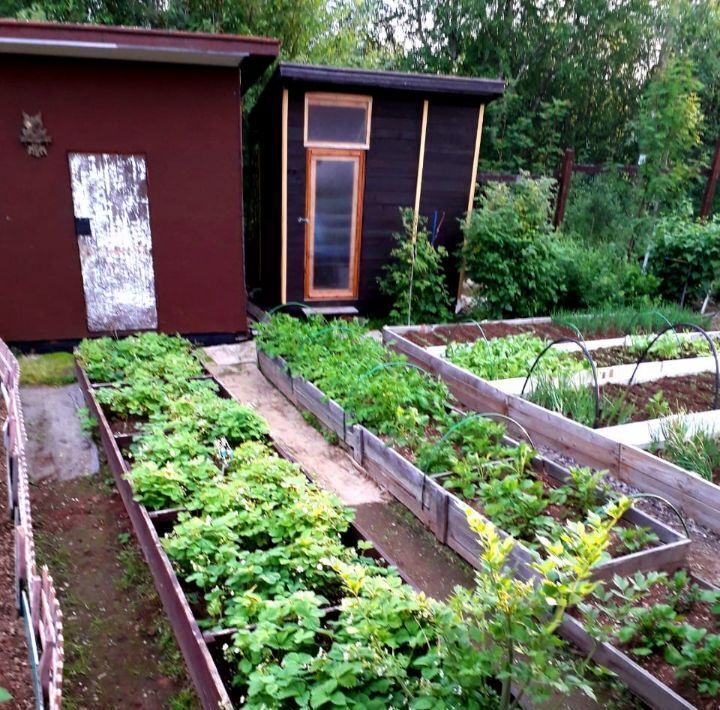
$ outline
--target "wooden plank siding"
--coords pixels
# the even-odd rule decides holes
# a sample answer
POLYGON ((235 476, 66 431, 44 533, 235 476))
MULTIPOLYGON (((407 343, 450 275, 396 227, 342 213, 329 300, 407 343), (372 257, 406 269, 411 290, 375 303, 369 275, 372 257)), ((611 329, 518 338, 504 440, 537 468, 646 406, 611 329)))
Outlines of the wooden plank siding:
POLYGON ((479 105, 442 104, 431 101, 428 119, 424 174, 420 207, 420 214, 428 219, 428 230, 432 229, 434 212, 438 211, 438 224, 443 217, 436 243, 446 247, 450 255, 446 263, 446 277, 450 294, 456 293, 459 269, 460 264, 456 253, 462 239, 462 234, 460 221, 466 211, 473 170, 473 159, 476 137, 479 105))
MULTIPOLYGON (((287 301, 304 301, 305 224, 298 220, 306 217, 306 149, 304 143, 304 98, 306 93, 331 90, 339 93, 372 95, 373 102, 369 148, 366 153, 358 300, 322 301, 325 306, 354 304, 362 311, 378 311, 386 306, 377 284, 394 246, 393 234, 402 230, 401 208, 412 208, 415 202, 424 99, 429 101, 423 176, 420 197, 420 215, 426 217, 431 229, 435 210, 443 219, 438 241, 454 253, 461 237, 459 220, 465 212, 470 185, 480 97, 473 103, 448 96, 430 95, 344 86, 340 88, 315 83, 289 84, 287 172, 287 301)), ((269 306, 279 304, 280 158, 279 120, 281 109, 282 84, 271 84, 250 119, 254 134, 261 147, 260 169, 255 178, 261 182, 262 233, 258 241, 260 246, 261 280, 249 279, 249 287, 262 286, 261 303, 269 306)), ((457 281, 457 262, 453 255, 447 267, 448 284, 452 289, 457 281)))

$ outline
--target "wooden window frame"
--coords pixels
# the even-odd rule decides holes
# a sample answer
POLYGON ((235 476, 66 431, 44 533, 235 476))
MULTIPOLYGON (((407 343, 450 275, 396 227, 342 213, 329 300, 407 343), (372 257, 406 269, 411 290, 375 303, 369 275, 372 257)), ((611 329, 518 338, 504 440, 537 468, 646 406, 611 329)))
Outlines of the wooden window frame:
POLYGON ((365 175, 365 149, 347 149, 309 148, 306 152, 306 203, 307 215, 305 229, 305 301, 357 300, 359 291, 359 275, 363 210, 365 175), (354 178, 354 188, 353 225, 350 248, 349 289, 331 289, 315 288, 313 284, 314 270, 314 232, 315 210, 315 190, 316 176, 314 166, 314 159, 347 160, 351 158, 356 160, 357 167, 354 178))
POLYGON ((309 148, 329 148, 359 150, 367 150, 370 146, 371 123, 372 117, 372 97, 365 95, 331 93, 326 92, 309 92, 305 94, 304 113, 304 147, 309 148), (347 142, 325 141, 308 138, 309 118, 309 108, 311 104, 325 106, 354 107, 364 107, 366 112, 366 133, 364 142, 347 142))

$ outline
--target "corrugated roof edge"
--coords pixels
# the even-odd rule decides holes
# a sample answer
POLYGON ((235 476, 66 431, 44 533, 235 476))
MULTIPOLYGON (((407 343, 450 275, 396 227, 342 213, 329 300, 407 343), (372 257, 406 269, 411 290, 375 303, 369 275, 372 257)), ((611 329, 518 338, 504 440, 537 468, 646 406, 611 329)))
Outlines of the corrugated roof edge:
POLYGON ((33 22, 0 19, 0 55, 5 54, 108 60, 135 61, 220 67, 240 67, 242 75, 242 93, 252 86, 278 56, 281 41, 271 38, 165 30, 98 25, 33 22))
POLYGON ((27 38, 35 36, 40 39, 59 39, 67 33, 77 33, 84 36, 84 41, 92 41, 89 36, 94 36, 95 41, 111 43, 121 38, 125 38, 135 45, 139 39, 145 38, 152 44, 163 46, 174 46, 180 50, 185 46, 191 47, 197 42, 228 45, 243 44, 256 46, 260 53, 278 55, 280 40, 273 38, 214 33, 123 26, 88 24, 44 22, 27 21, 4 18, 0 18, 0 36, 9 38, 11 31, 14 36, 27 38))
POLYGON ((480 96, 490 99, 497 98, 503 95, 506 85, 502 79, 495 79, 377 70, 372 70, 300 64, 288 62, 280 62, 275 74, 282 80, 288 81, 325 83, 336 85, 382 88, 421 93, 440 94, 450 94, 466 96, 480 96))

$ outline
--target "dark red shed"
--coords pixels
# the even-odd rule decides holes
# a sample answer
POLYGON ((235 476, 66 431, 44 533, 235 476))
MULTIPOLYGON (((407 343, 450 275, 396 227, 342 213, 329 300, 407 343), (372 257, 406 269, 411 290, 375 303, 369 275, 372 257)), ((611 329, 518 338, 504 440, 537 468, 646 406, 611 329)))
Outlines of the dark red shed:
POLYGON ((106 27, 27 23, 1 20, 0 33, 0 337, 9 341, 64 340, 105 333, 149 329, 190 334, 229 334, 246 331, 242 189, 242 96, 277 56, 280 43, 272 39, 106 27))

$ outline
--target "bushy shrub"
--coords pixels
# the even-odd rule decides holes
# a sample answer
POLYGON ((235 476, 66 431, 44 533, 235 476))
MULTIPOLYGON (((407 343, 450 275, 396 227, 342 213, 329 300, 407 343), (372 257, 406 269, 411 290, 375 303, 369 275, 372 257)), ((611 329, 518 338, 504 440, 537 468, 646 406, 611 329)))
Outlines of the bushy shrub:
POLYGON ((405 209, 401 213, 405 233, 394 233, 396 245, 391 252, 392 262, 384 267, 384 274, 378 281, 380 291, 392 299, 392 307, 388 317, 394 323, 439 323, 447 321, 450 317, 450 300, 444 273, 444 262, 447 257, 447 250, 441 246, 435 247, 429 240, 425 218, 419 217, 416 237, 413 241, 413 210, 405 209))
POLYGON ((677 301, 685 294, 685 302, 701 300, 708 290, 715 290, 720 270, 720 220, 717 216, 706 222, 695 220, 687 213, 667 216, 658 220, 654 229, 651 249, 650 268, 660 281, 660 292, 666 299, 677 301))
POLYGON ((648 225, 649 221, 645 216, 638 217, 642 210, 642 190, 640 185, 630 177, 612 168, 607 172, 596 175, 573 175, 572 182, 562 226, 562 232, 590 245, 616 245, 620 251, 627 252, 629 246, 633 241, 645 244, 649 229, 648 225))
POLYGON ((558 307, 569 309, 595 308, 610 305, 621 305, 648 302, 655 297, 660 280, 651 274, 643 272, 640 264, 627 258, 621 246, 611 244, 594 246, 569 237, 556 240, 554 256, 557 260, 562 277, 562 287, 558 301, 558 307))
POLYGON ((479 199, 477 208, 464 228, 465 242, 462 252, 467 275, 478 287, 478 306, 487 317, 524 316, 548 313, 557 302, 561 274, 554 253, 554 237, 549 219, 553 180, 546 178, 534 180, 524 177, 512 185, 496 183, 488 185, 479 199))

